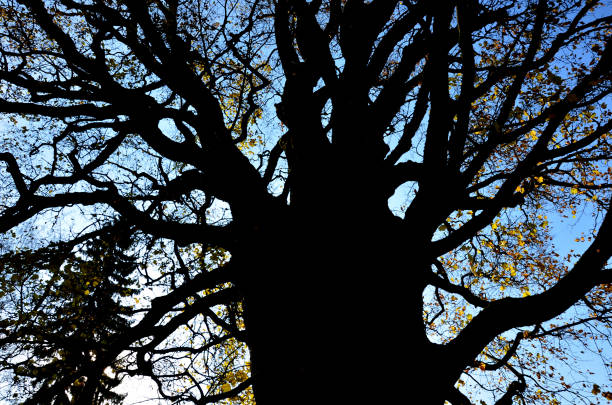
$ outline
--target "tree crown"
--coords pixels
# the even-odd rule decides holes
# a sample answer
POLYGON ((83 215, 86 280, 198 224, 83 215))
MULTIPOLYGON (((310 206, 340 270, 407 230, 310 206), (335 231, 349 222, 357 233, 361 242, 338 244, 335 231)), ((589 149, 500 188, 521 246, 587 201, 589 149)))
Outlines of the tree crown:
MULTIPOLYGON (((459 405, 489 395, 498 403, 554 403, 612 397, 611 392, 582 375, 571 381, 565 372, 573 368, 563 344, 572 339, 599 354, 609 364, 610 349, 596 346, 609 338, 612 275, 608 262, 612 249, 610 207, 610 107, 612 52, 610 7, 597 1, 551 0, 526 1, 478 0, 444 2, 331 0, 327 1, 243 0, 212 2, 197 0, 0 0, 0 105, 3 133, 0 143, 0 232, 4 232, 0 284, 0 359, 8 394, 23 398, 25 403, 121 403, 121 396, 112 391, 125 376, 148 376, 156 383, 161 397, 177 403, 269 402, 274 370, 281 357, 261 331, 280 327, 262 315, 276 311, 279 320, 309 321, 314 308, 338 310, 368 286, 410 282, 403 291, 371 292, 371 304, 356 303, 348 319, 375 312, 376 301, 389 308, 385 320, 400 316, 413 329, 419 351, 441 370, 439 398, 459 405), (587 234, 575 236, 589 245, 580 252, 559 258, 551 230, 551 219, 586 212, 594 218, 587 234), (310 258, 314 244, 320 251, 318 261, 310 258), (301 304, 317 295, 321 304, 301 304)), ((312 355, 329 352, 298 326, 285 326, 285 341, 313 343, 312 355)), ((332 338, 345 334, 331 321, 320 322, 332 338)), ((307 375, 310 365, 293 371, 307 375)))

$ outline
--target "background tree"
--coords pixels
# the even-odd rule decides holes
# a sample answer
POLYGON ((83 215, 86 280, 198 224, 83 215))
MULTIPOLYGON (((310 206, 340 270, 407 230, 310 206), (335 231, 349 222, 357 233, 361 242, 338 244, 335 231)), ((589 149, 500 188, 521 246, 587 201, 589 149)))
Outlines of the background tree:
POLYGON ((610 367, 611 256, 610 167, 611 22, 610 6, 595 1, 545 0, 516 2, 499 0, 432 2, 425 1, 151 0, 0 0, 0 68, 2 125, 0 231, 5 233, 2 248, 0 346, 5 395, 26 403, 86 404, 122 401, 113 390, 125 376, 147 376, 156 383, 160 396, 174 403, 369 403, 427 398, 431 404, 510 403, 586 403, 612 396, 573 361, 590 348, 610 367), (576 215, 579 210, 593 215, 592 233, 575 236, 589 244, 581 253, 559 258, 552 240, 548 215, 576 215))

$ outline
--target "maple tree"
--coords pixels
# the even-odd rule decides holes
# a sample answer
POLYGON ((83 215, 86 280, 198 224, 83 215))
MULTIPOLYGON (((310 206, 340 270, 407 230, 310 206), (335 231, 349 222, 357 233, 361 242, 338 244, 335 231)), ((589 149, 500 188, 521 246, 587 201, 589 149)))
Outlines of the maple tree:
POLYGON ((148 376, 169 403, 379 403, 424 398, 431 404, 587 403, 612 399, 612 389, 577 363, 591 349, 607 368, 611 367, 612 241, 610 145, 612 76, 612 18, 607 5, 588 0, 475 0, 440 2, 417 1, 303 0, 0 0, 0 107, 3 133, 0 142, 0 314, 0 389, 5 399, 26 404, 121 404, 117 388, 127 376, 148 376), (590 233, 574 235, 586 248, 559 256, 549 220, 580 213, 592 214, 590 233))

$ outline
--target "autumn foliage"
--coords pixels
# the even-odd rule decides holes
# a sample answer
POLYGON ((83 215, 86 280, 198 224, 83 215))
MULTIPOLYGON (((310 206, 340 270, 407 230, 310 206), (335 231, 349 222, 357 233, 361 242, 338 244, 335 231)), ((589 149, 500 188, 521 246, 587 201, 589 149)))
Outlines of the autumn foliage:
POLYGON ((612 268, 611 165, 612 17, 609 3, 589 0, 468 0, 464 1, 318 0, 0 0, 0 399, 23 404, 121 404, 123 382, 145 376, 158 390, 150 395, 175 404, 313 404, 410 403, 419 397, 434 405, 604 403, 612 399, 609 377, 612 364, 612 268), (575 224, 577 249, 567 250, 556 230, 561 222, 575 224))

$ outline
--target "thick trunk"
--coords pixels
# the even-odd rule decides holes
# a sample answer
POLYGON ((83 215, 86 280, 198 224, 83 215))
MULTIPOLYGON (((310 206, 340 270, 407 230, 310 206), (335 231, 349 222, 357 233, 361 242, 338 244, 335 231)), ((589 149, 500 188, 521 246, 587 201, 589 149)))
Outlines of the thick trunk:
POLYGON ((249 274, 253 277, 246 277, 241 286, 245 292, 246 322, 252 359, 257 404, 279 403, 302 404, 327 403, 361 403, 406 400, 408 385, 416 384, 421 388, 432 384, 430 344, 424 337, 421 303, 422 284, 419 280, 418 248, 398 244, 393 232, 393 223, 386 219, 369 217, 365 211, 362 218, 352 216, 346 221, 323 214, 302 216, 260 239, 263 243, 244 255, 244 262, 250 265, 249 274))

